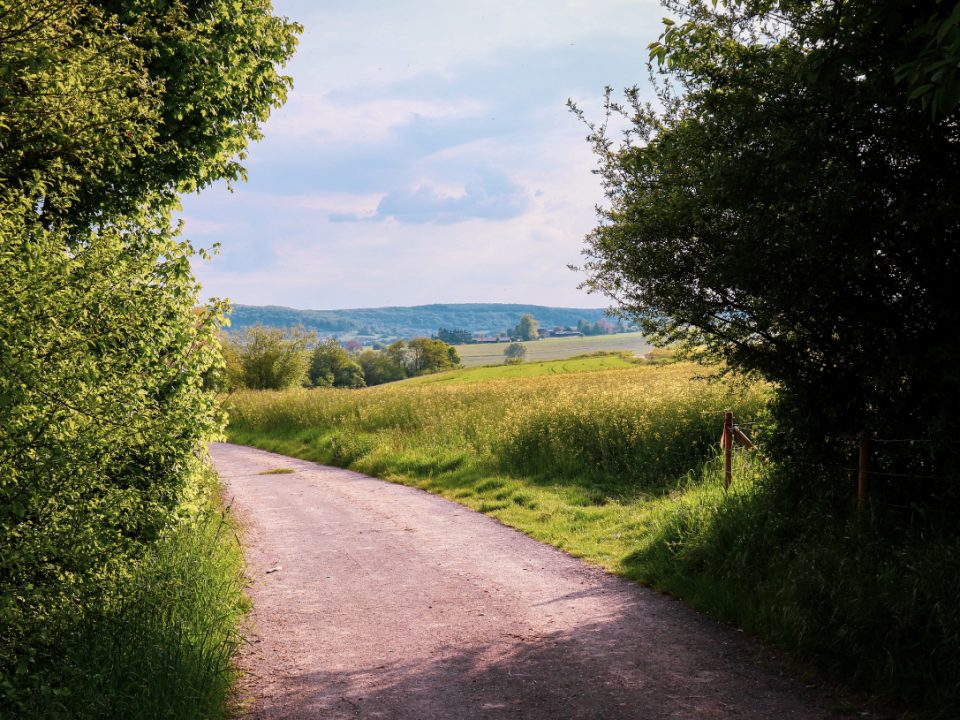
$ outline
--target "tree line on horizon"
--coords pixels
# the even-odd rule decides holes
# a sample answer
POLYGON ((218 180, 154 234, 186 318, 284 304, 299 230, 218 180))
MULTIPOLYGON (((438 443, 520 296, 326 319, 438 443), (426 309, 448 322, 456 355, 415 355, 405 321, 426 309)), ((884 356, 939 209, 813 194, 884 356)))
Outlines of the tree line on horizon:
POLYGON ((455 348, 439 339, 423 337, 396 341, 386 346, 350 351, 334 338, 319 339, 315 332, 299 328, 283 329, 257 325, 236 333, 223 333, 219 340, 224 359, 223 371, 210 375, 209 384, 220 389, 278 390, 295 387, 325 387, 358 388, 391 382, 459 367, 461 360, 455 348))
POLYGON ((542 327, 576 328, 579 322, 594 323, 604 319, 605 311, 597 308, 564 308, 519 304, 472 303, 468 304, 444 304, 410 307, 364 308, 337 310, 299 310, 283 307, 236 304, 231 307, 231 324, 236 329, 243 329, 258 324, 283 328, 301 326, 316 331, 321 335, 362 337, 368 344, 375 341, 382 342, 437 334, 437 328, 461 329, 473 334, 499 329, 504 332, 513 327, 522 314, 529 313, 535 316, 542 327))
MULTIPOLYGON (((508 339, 512 341, 533 341, 556 334, 565 333, 574 334, 578 332, 585 336, 594 336, 627 332, 627 327, 621 320, 615 324, 601 319, 593 322, 580 318, 575 326, 565 326, 557 325, 544 333, 541 329, 541 323, 531 313, 523 313, 518 324, 498 333, 493 337, 508 339)), ((453 345, 464 344, 473 344, 481 341, 476 334, 462 328, 447 328, 441 327, 433 337, 453 345)))

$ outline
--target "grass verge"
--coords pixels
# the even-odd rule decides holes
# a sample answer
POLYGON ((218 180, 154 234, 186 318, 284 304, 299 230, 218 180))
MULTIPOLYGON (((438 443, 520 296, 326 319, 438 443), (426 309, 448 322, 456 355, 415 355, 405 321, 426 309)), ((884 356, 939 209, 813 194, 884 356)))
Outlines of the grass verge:
POLYGON ((235 679, 233 656, 240 639, 238 627, 249 606, 244 591, 242 550, 236 538, 228 511, 221 508, 216 477, 206 466, 199 471, 195 500, 183 509, 180 522, 157 541, 135 567, 121 575, 105 578, 96 603, 79 603, 73 612, 50 620, 50 641, 33 690, 24 695, 15 716, 24 720, 119 718, 126 720, 213 720, 230 717, 231 690, 235 679))

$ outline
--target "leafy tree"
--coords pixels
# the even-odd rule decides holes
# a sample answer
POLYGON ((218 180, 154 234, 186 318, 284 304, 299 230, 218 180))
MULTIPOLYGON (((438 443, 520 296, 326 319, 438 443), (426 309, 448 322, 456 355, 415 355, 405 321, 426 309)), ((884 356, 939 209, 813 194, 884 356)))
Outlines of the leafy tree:
POLYGON ((505 364, 518 364, 522 362, 527 352, 527 348, 520 343, 515 342, 507 345, 507 346, 504 350, 505 364))
POLYGON ((276 390, 300 386, 307 383, 310 364, 309 346, 315 341, 315 334, 299 328, 283 329, 256 325, 232 336, 229 340, 240 360, 240 385, 245 388, 263 390, 276 390))
POLYGON ((583 320, 578 321, 577 330, 586 336, 592 336, 608 334, 609 329, 599 322, 595 323, 591 323, 583 320))
POLYGON ((316 386, 350 387, 355 388, 365 386, 364 375, 361 367, 335 339, 330 338, 318 344, 311 354, 308 374, 311 383, 316 386))
POLYGON ((408 361, 409 349, 407 343, 401 339, 387 346, 384 352, 396 366, 404 368, 405 373, 408 366, 408 361))
POLYGON ((402 365, 398 364, 394 357, 383 351, 368 350, 361 353, 358 357, 358 362, 362 370, 366 386, 371 386, 401 380, 407 377, 406 368, 402 365))
POLYGON ((31 2, 0 1, 0 439, 0 715, 16 716, 37 697, 57 697, 59 677, 52 643, 69 616, 79 617, 87 606, 104 603, 102 573, 122 575, 176 517, 176 507, 188 493, 203 441, 218 433, 222 420, 204 380, 219 372, 216 331, 226 307, 197 308, 199 288, 189 269, 194 249, 172 226, 178 193, 242 175, 239 159, 272 107, 282 102, 289 81, 277 69, 292 54, 297 26, 272 16, 268 1, 199 0, 195 2, 38 0, 31 2))
POLYGON ((220 179, 241 179, 244 173, 241 162, 248 140, 260 138, 259 127, 271 109, 284 101, 290 81, 276 68, 292 54, 297 26, 273 15, 268 0, 236 4, 228 0, 170 3, 159 0, 102 0, 84 3, 71 0, 39 0, 29 3, 3 2, 2 24, 4 73, 0 74, 0 107, 5 108, 0 126, 0 175, 8 186, 25 189, 42 177, 44 189, 34 188, 41 213, 52 218, 67 215, 76 220, 95 219, 101 211, 135 210, 144 201, 176 202, 175 192, 198 189, 220 179))
MULTIPOLYGON (((909 99, 920 102, 924 108, 929 108, 932 117, 945 116, 960 105, 960 12, 955 5, 935 0, 910 9, 919 10, 912 18, 912 25, 900 30, 905 33, 903 39, 912 45, 906 61, 895 70, 895 78, 907 87, 909 99)), ((884 18, 888 23, 901 21, 912 16, 895 14, 899 7, 871 9, 877 18, 884 18)))
MULTIPOLYGON (((669 22, 659 41, 651 45, 651 57, 669 78, 659 85, 660 110, 642 102, 636 89, 628 91, 625 107, 608 100, 610 114, 621 114, 632 125, 625 142, 617 144, 598 126, 592 133, 608 200, 600 224, 587 238, 589 287, 609 294, 659 342, 680 341, 739 370, 758 373, 778 384, 777 416, 783 439, 774 456, 832 466, 849 464, 857 432, 925 437, 924 450, 884 454, 877 469, 907 475, 886 490, 916 497, 948 491, 933 481, 910 482, 909 475, 956 476, 959 462, 953 450, 960 385, 955 365, 960 354, 960 307, 955 300, 955 276, 960 263, 960 125, 950 83, 933 90, 910 86, 900 69, 927 65, 930 33, 904 30, 904 18, 942 17, 948 8, 936 2, 729 2, 718 8, 708 0, 666 3, 685 18, 669 22), (934 116, 911 96, 928 91, 939 93, 934 116)), ((825 475, 806 471, 794 475, 798 483, 825 475)), ((920 84, 924 72, 909 77, 920 84)))
POLYGON ((428 338, 415 338, 408 343, 407 368, 410 375, 415 376, 455 368, 460 364, 460 358, 455 348, 439 340, 428 338))
POLYGON ((532 315, 528 314, 524 314, 521 318, 518 324, 510 333, 511 336, 523 341, 538 340, 538 323, 532 315))
POLYGON ((444 342, 452 345, 461 344, 470 344, 473 340, 472 334, 468 330, 462 329, 452 329, 440 328, 437 333, 436 338, 444 342))

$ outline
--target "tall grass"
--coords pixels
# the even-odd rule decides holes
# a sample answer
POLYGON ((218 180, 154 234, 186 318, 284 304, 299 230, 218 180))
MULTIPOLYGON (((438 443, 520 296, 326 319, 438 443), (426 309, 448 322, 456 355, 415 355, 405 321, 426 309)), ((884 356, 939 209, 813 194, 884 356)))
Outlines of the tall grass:
POLYGON ((780 474, 786 471, 741 451, 734 457, 734 486, 722 490, 722 463, 716 449, 724 409, 730 407, 742 422, 761 414, 768 387, 720 382, 703 369, 686 363, 469 383, 396 384, 358 391, 329 390, 241 393, 231 398, 229 439, 300 457, 352 468, 446 496, 591 562, 681 597, 698 608, 765 637, 836 678, 890 698, 922 717, 960 718, 960 541, 955 530, 920 524, 907 535, 889 536, 882 523, 852 513, 852 479, 837 476, 834 493, 818 497, 791 496, 780 474))
POLYGON ((238 627, 249 604, 243 593, 242 556, 228 513, 219 506, 216 477, 206 468, 201 470, 194 504, 183 509, 181 521, 158 540, 133 570, 105 577, 94 602, 78 603, 74 610, 51 620, 49 644, 43 658, 38 658, 40 684, 22 700, 15 717, 43 719, 123 718, 127 720, 212 720, 229 717, 231 688, 234 680, 233 655, 240 639, 238 627))
POLYGON ((623 574, 679 594, 692 605, 763 636, 816 665, 829 676, 893 700, 915 718, 960 718, 960 538, 951 525, 918 523, 911 531, 891 533, 879 507, 860 518, 852 509, 850 478, 836 477, 836 491, 819 498, 798 498, 782 484, 781 470, 753 461, 738 470, 741 476, 732 493, 722 493, 714 481, 664 503, 646 543, 622 561, 623 574))
POLYGON ((732 406, 740 417, 749 418, 761 404, 763 388, 730 385, 713 376, 701 377, 705 370, 687 363, 664 366, 641 366, 583 373, 487 380, 482 383, 412 385, 401 382, 354 392, 298 390, 275 393, 240 392, 230 400, 232 438, 294 444, 300 452, 307 450, 319 459, 375 470, 395 458, 429 455, 491 471, 549 476, 556 479, 588 477, 594 482, 621 483, 626 491, 640 487, 648 490, 665 488, 673 478, 699 466, 716 445, 718 414, 732 406))

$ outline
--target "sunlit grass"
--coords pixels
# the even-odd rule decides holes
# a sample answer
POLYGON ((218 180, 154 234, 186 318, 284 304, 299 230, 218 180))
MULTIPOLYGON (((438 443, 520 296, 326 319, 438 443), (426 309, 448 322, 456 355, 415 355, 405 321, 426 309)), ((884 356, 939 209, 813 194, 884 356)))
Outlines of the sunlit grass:
POLYGON ((702 367, 683 363, 664 366, 637 366, 616 355, 582 359, 589 372, 544 373, 545 366, 578 367, 579 360, 536 364, 532 375, 509 374, 523 366, 462 370, 439 382, 405 382, 358 391, 298 390, 275 393, 239 393, 230 400, 230 439, 299 457, 345 466, 441 494, 524 530, 531 535, 613 570, 624 572, 623 563, 649 531, 655 500, 697 485, 715 450, 724 409, 733 408, 746 420, 760 407, 766 390, 763 386, 729 385, 702 367), (596 365, 612 359, 624 365, 609 370, 596 365))
MULTIPOLYGON (((536 362, 525 362, 513 365, 502 364, 479 367, 472 367, 416 377, 403 381, 407 384, 455 384, 484 382, 495 379, 504 379, 596 371, 630 367, 641 362, 625 352, 606 352, 560 360, 551 360, 536 362)), ((501 355, 500 363, 504 362, 501 355)))
MULTIPOLYGON (((521 343, 527 349, 526 362, 533 362, 571 358, 599 351, 625 351, 634 355, 642 355, 650 350, 652 346, 641 333, 624 333, 612 335, 604 335, 585 337, 549 338, 521 343)), ((469 344, 456 346, 464 366, 468 368, 480 366, 502 364, 505 343, 494 344, 469 344)))

